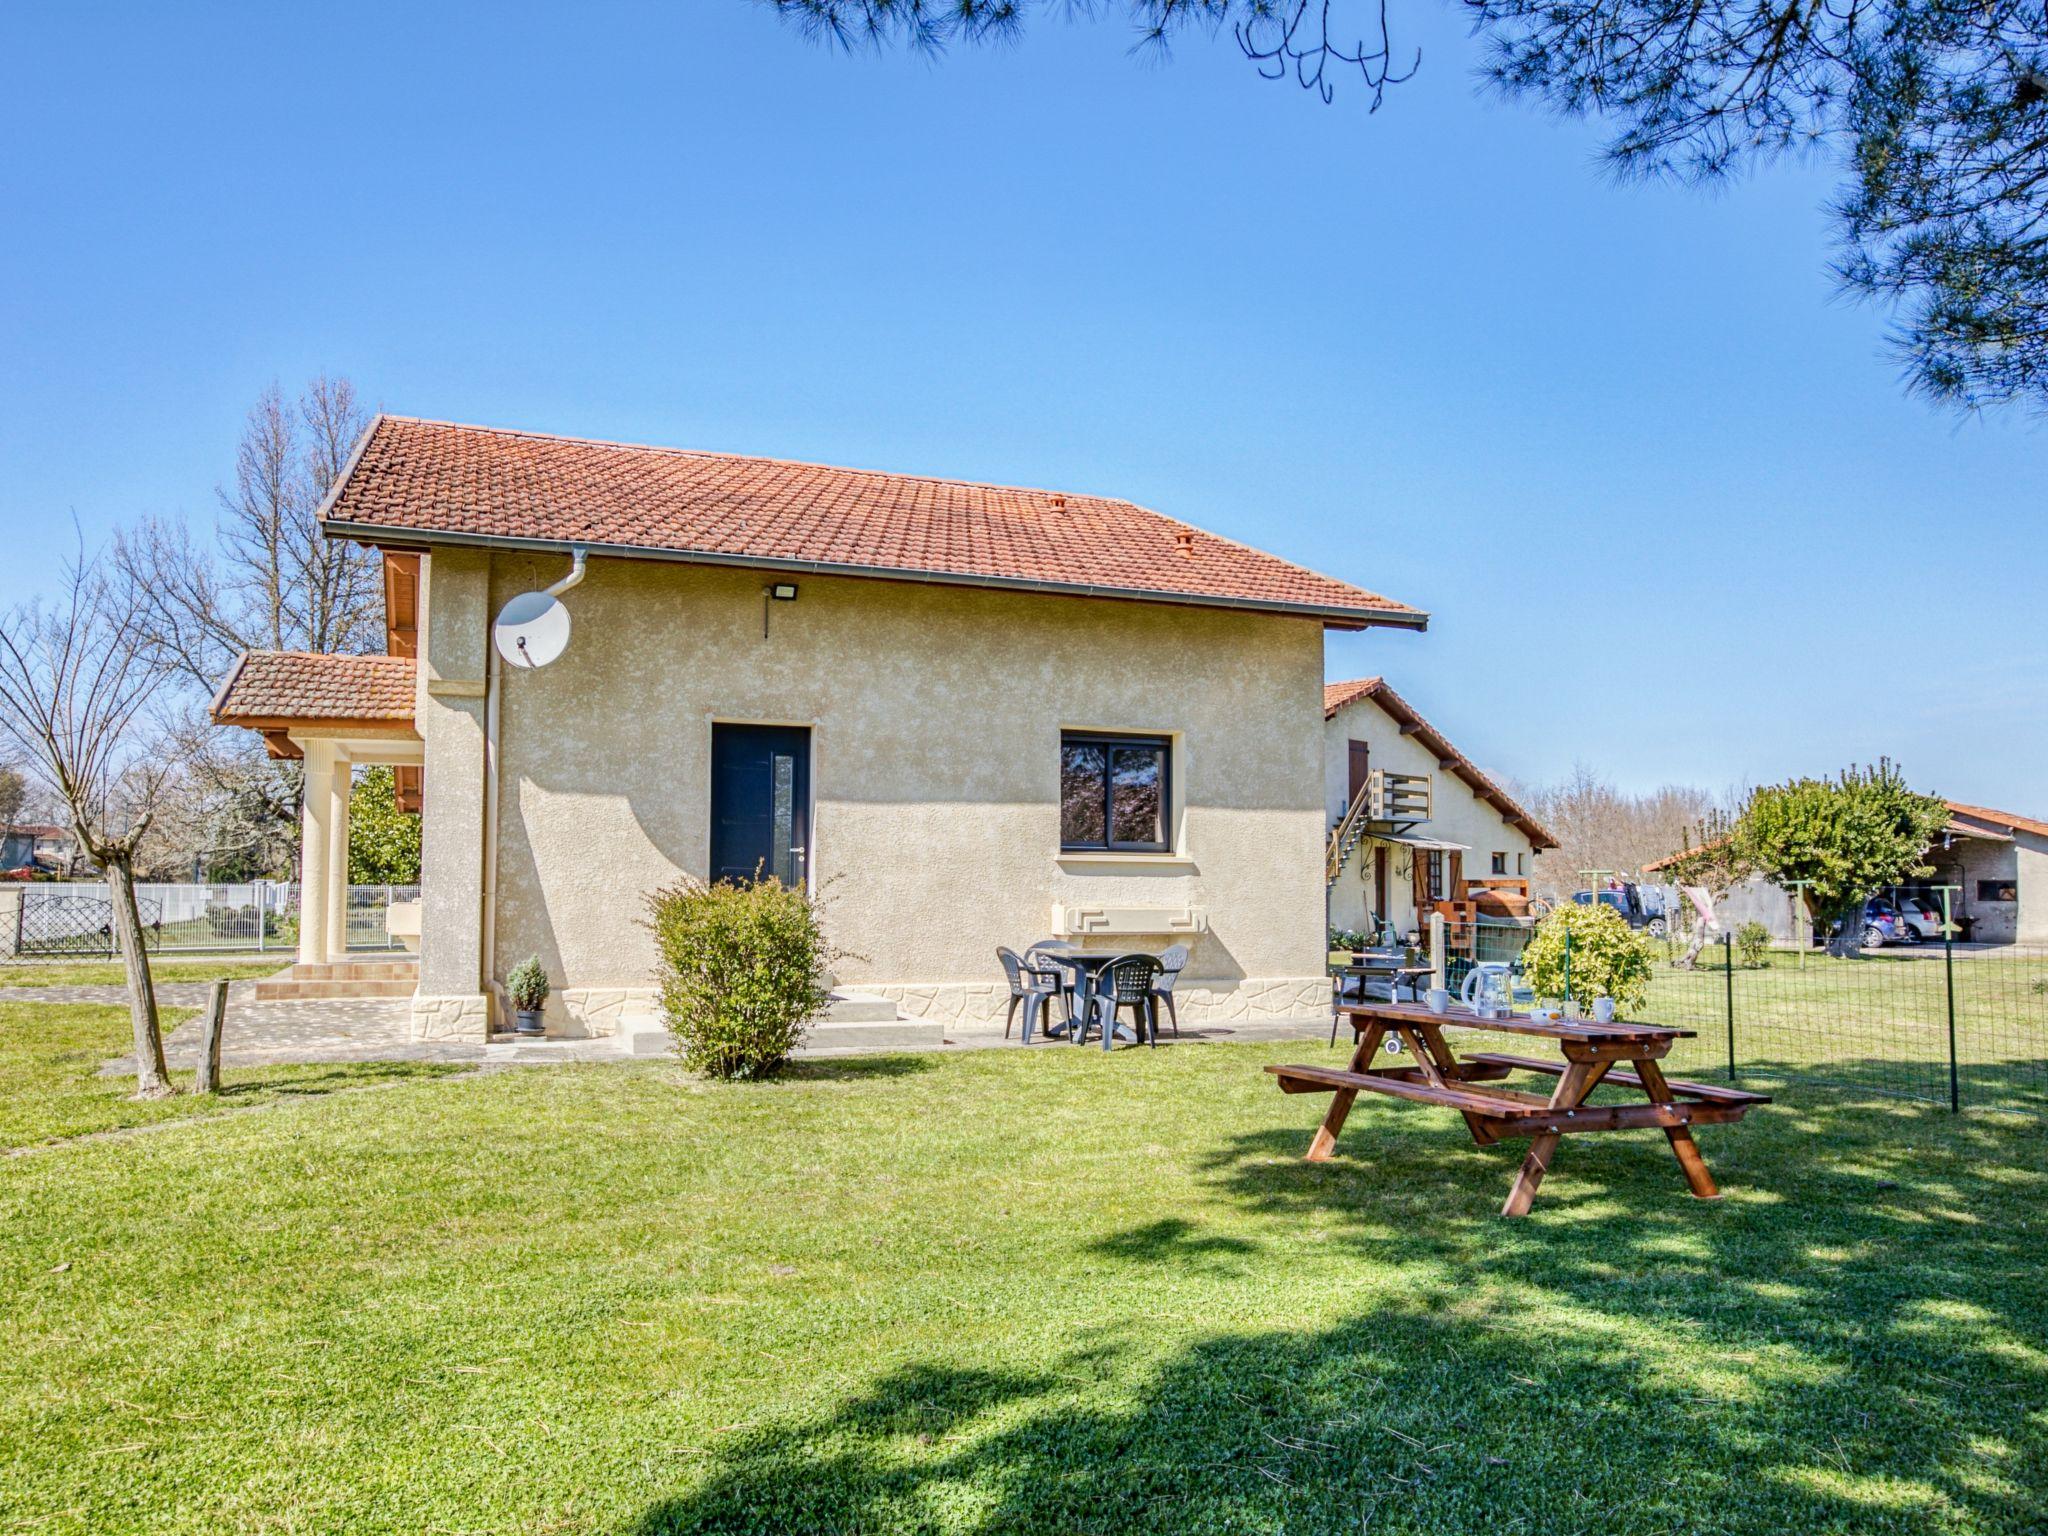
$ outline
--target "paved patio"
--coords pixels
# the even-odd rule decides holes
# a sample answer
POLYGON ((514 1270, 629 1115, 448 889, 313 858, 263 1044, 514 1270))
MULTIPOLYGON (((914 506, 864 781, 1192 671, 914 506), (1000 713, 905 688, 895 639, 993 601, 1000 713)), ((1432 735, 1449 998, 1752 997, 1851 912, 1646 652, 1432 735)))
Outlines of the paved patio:
MULTIPOLYGON (((457 1063, 539 1063, 633 1059, 627 1043, 622 1039, 468 1042, 410 1040, 407 999, 330 999, 259 1003, 252 1000, 252 982, 231 983, 222 1057, 224 1068, 336 1062, 417 1060, 457 1063)), ((1330 1023, 1326 1018, 1239 1021, 1229 1025, 1184 1026, 1179 1043, 1327 1038, 1330 1023)), ((126 1006, 126 991, 117 985, 0 989, 0 1003, 79 1003, 126 1006)), ((1024 1049, 1016 1037, 1005 1040, 1000 1025, 949 1026, 943 1049, 1024 1049)), ((183 1022, 166 1037, 166 1061, 175 1070, 196 1065, 202 1021, 196 1017, 183 1022)), ((170 984, 157 989, 164 1006, 201 1008, 209 997, 209 984, 170 984)), ((799 1056, 831 1057, 878 1053, 855 1046, 800 1050, 799 1056)), ((104 1073, 133 1072, 132 1057, 107 1062, 104 1073)), ((1072 1049, 1055 1042, 1036 1042, 1030 1049, 1072 1049)), ((1176 1043, 1170 1028, 1162 1036, 1162 1047, 1176 1043)), ((881 1054, 906 1048, 878 1047, 881 1054)))

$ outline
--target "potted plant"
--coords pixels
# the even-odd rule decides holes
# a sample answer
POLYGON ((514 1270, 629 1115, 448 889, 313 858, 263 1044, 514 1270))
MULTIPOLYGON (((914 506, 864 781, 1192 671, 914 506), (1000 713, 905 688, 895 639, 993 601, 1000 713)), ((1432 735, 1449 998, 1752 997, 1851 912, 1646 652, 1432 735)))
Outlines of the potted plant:
POLYGON ((547 974, 538 956, 532 956, 508 973, 506 986, 515 1011, 515 1034, 540 1036, 545 1033, 543 1011, 550 989, 547 974))

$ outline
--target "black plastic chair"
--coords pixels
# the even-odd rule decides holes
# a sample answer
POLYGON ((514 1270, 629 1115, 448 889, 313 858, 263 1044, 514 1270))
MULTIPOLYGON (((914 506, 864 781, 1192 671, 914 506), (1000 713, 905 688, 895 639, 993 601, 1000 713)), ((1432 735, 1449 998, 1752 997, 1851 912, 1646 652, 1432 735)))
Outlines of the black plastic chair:
POLYGON ((1099 1030, 1105 1052, 1113 1048, 1117 1016, 1122 1008, 1132 1009, 1138 1034, 1157 1047, 1157 1014, 1152 992, 1162 970, 1159 958, 1148 954, 1125 954, 1108 961, 1098 969, 1081 1014, 1070 1030, 1074 1044, 1084 1043, 1091 1026, 1099 1030))
POLYGON ((1048 1025, 1046 1031, 1050 1035, 1060 1035, 1069 1027, 1079 1011, 1078 995, 1084 980, 1082 969, 1059 956, 1045 952, 1046 947, 1060 943, 1058 939, 1045 939, 1035 943, 1025 951, 1024 964, 1028 970, 1049 974, 1056 978, 1064 1018, 1058 1029, 1048 1025))
POLYGON ((1034 1028, 1049 1001, 1064 994, 1064 977, 1060 971, 1039 968, 1007 947, 998 947, 997 954, 1006 974, 1010 991, 1005 1027, 1005 1039, 1010 1036, 1020 1005, 1023 1011, 1022 1042, 1029 1044, 1034 1028))
POLYGON ((1158 956, 1161 972, 1153 987, 1153 1024, 1156 1037, 1157 1008, 1163 1000, 1175 1037, 1179 1036, 1177 1009, 1174 996, 1175 983, 1187 964, 1190 954, 1188 946, 1184 944, 1173 944, 1158 956))

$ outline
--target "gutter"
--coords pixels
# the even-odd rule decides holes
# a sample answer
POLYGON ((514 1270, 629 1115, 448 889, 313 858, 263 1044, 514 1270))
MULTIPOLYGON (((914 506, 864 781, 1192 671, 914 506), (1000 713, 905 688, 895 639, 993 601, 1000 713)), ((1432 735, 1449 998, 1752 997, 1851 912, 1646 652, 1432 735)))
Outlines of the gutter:
POLYGON ((777 572, 906 582, 1245 611, 1323 620, 1326 627, 1354 630, 1381 627, 1426 631, 1429 614, 1411 609, 1376 610, 1064 582, 876 566, 796 558, 778 558, 546 538, 454 533, 328 518, 322 525, 327 536, 396 547, 440 545, 525 552, 597 551, 605 556, 777 572))

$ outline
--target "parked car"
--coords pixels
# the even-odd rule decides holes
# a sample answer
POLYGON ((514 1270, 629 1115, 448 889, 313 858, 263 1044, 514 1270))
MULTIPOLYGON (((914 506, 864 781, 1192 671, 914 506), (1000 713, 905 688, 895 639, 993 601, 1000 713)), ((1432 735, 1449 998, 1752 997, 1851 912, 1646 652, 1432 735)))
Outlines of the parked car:
POLYGON ((1573 893, 1573 900, 1579 905, 1592 905, 1596 901, 1612 908, 1632 927, 1660 939, 1667 935, 1668 924, 1660 893, 1629 883, 1618 889, 1582 890, 1573 893))
MULTIPOLYGON (((1888 900, 1872 899, 1865 904, 1861 947, 1880 948, 1888 944, 1911 944, 1917 942, 1919 936, 1888 900)), ((1837 920, 1826 926, 1829 935, 1839 932, 1841 921, 1837 920)))
POLYGON ((1924 897, 1904 897, 1898 905, 1901 918, 1915 941, 1940 942, 1943 933, 1941 912, 1936 904, 1924 897))

